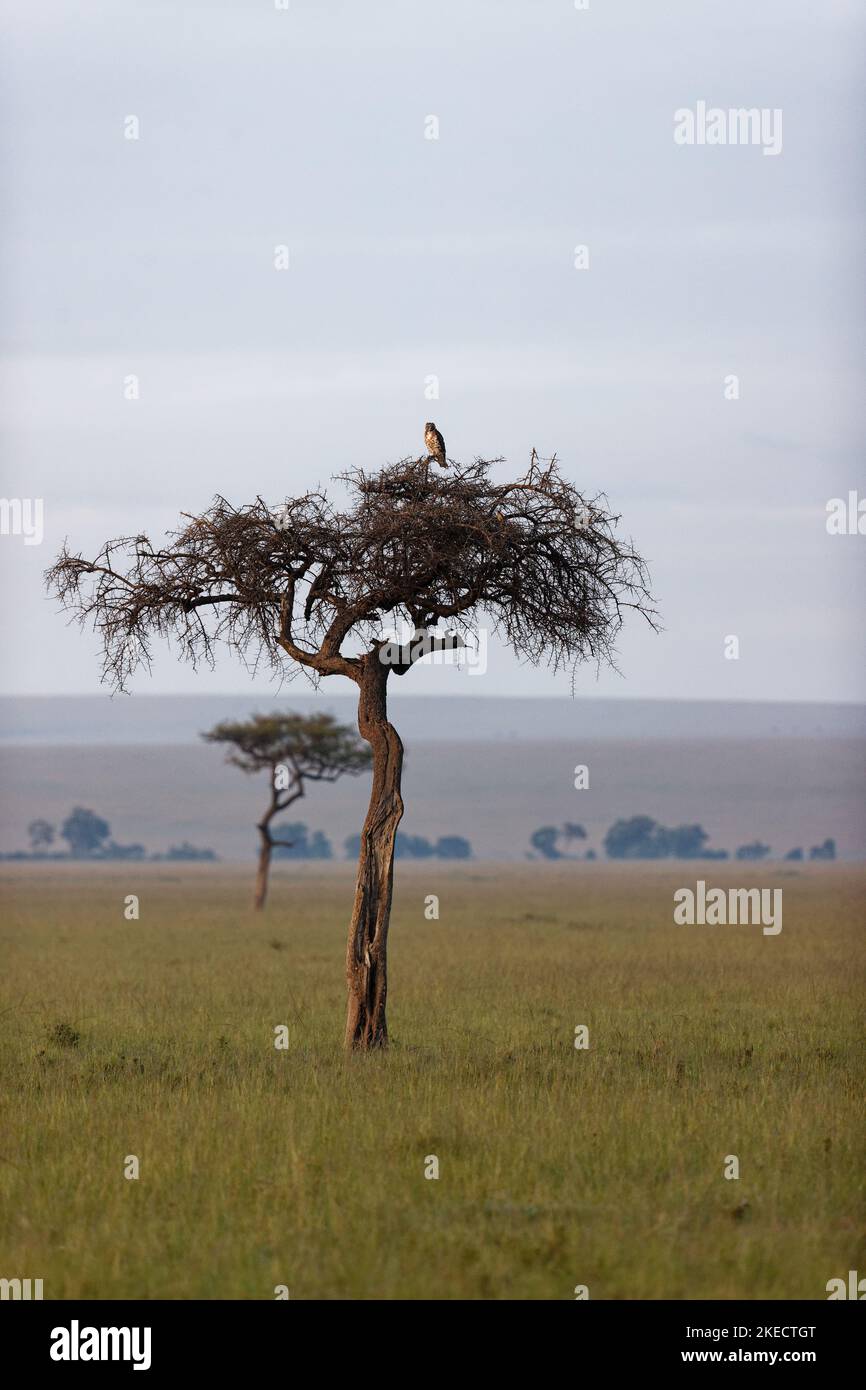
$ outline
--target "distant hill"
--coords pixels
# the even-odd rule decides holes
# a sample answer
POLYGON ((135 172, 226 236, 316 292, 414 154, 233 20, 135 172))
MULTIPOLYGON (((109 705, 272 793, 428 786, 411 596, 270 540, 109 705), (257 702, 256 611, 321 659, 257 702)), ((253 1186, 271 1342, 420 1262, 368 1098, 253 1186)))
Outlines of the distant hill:
MULTIPOLYGON (((866 705, 574 698, 517 698, 476 695, 414 696, 395 689, 391 695, 391 715, 406 743, 636 739, 703 739, 856 738, 866 736, 866 705)), ((201 731, 221 719, 244 716, 255 711, 281 707, 302 712, 329 711, 345 722, 355 722, 357 706, 351 694, 313 694, 306 685, 277 694, 254 696, 135 696, 0 697, 0 743, 14 745, 193 744, 201 731)))

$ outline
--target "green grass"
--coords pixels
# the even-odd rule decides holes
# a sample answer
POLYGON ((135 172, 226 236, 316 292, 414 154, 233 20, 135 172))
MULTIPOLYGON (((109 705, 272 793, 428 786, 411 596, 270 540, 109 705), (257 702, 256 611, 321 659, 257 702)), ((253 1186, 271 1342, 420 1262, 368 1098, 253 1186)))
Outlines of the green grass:
POLYGON ((352 888, 349 866, 279 874, 265 915, 250 912, 251 870, 120 866, 99 869, 4 867, 0 1033, 0 1276, 43 1278, 46 1298, 272 1298, 275 1285, 288 1284, 292 1298, 569 1299, 579 1283, 595 1298, 824 1298, 827 1279, 866 1266, 858 1136, 863 1057, 857 1037, 864 871, 854 868, 568 866, 460 867, 399 867, 390 950, 389 1053, 346 1058, 342 1052, 345 934, 352 888), (764 938, 759 927, 675 927, 671 894, 701 876, 714 883, 784 887, 782 935, 764 938), (140 894, 140 921, 124 920, 123 898, 140 894), (440 895, 440 921, 423 917, 427 893, 440 895), (573 1048, 576 1024, 589 1025, 590 1050, 573 1048), (727 1154, 739 1156, 740 1180, 722 1177, 727 1154), (439 1157, 439 1181, 424 1180, 425 1156, 439 1157), (274 1050, 274 1026, 289 1028, 289 1050, 274 1050), (139 1181, 122 1176, 129 1153, 140 1159, 139 1181))

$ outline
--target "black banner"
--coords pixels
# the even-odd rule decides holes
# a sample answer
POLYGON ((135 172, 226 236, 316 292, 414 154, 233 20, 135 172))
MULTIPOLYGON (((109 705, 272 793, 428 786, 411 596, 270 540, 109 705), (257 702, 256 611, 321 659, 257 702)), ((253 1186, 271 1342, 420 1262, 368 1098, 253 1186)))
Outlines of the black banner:
MULTIPOLYGON (((379 1309, 375 1359, 386 1376, 385 1327, 402 1343, 408 1327, 423 1340, 423 1363, 407 1365, 404 1349, 392 1371, 401 1379, 421 1373, 426 1382, 440 1365, 443 1374, 453 1374, 455 1346, 446 1335, 451 1328, 461 1334, 461 1360, 482 1356, 488 1369, 500 1357, 511 1357, 524 1335, 544 1336, 542 1357, 567 1354, 576 1372, 599 1364, 610 1371, 715 1366, 810 1367, 823 1375, 856 1364, 864 1327, 859 1312, 834 1302, 580 1302, 557 1313, 554 1306, 508 1305, 508 1323, 499 1327, 495 1304, 482 1314, 476 1303, 469 1323, 466 1304, 399 1304, 398 1320, 383 1322, 387 1312, 379 1309)), ((61 1378, 96 1375, 100 1370, 160 1377, 182 1373, 269 1373, 308 1377, 310 1355, 321 1355, 321 1344, 306 1339, 323 1330, 329 1337, 324 1349, 329 1374, 344 1357, 348 1366, 370 1355, 369 1340, 359 1343, 360 1321, 372 1313, 367 1305, 353 1312, 342 1303, 272 1302, 6 1302, 0 1306, 4 1364, 61 1378)))

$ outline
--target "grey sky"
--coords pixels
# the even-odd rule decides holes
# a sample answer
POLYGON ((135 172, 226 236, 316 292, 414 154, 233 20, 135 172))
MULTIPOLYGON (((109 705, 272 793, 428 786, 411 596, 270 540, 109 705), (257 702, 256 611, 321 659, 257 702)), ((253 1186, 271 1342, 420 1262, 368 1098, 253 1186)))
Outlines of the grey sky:
MULTIPOLYGON (((442 0, 436 4, 291 1, 287 14, 267 0, 220 3, 18 3, 5 6, 3 162, 10 211, 3 230, 2 495, 45 498, 46 529, 41 547, 2 535, 4 691, 98 690, 97 641, 68 629, 41 592, 41 573, 65 535, 85 551, 112 534, 164 529, 219 491, 239 503, 258 493, 275 502, 354 463, 370 467, 421 450, 424 420, 436 419, 455 459, 506 454, 510 472, 525 468, 531 447, 553 453, 588 492, 603 488, 649 562, 666 631, 656 639, 634 622, 620 642, 621 677, 584 670, 577 688, 588 694, 862 700, 860 594, 866 538, 826 534, 825 502, 865 486, 858 395, 862 354, 864 9, 854 2, 593 0, 585 13, 566 0, 442 0), (783 151, 773 159, 756 147, 676 147, 672 113, 698 103, 783 109, 783 151), (290 246, 291 269, 273 269, 274 245, 290 246), (723 659, 725 635, 740 636, 740 661, 723 659), (141 400, 123 400, 123 379, 139 376, 141 400), (575 244, 589 245, 590 269, 573 269, 575 244), (724 377, 740 377, 740 400, 724 400, 724 377), (124 140, 124 117, 140 118, 140 140, 124 140), (423 138, 428 114, 440 119, 439 141, 423 138), (425 377, 437 375, 440 400, 424 399, 425 377)), ((407 678, 420 693, 567 693, 568 678, 529 671, 494 649, 484 677, 420 668, 407 678)), ((195 676, 167 654, 132 688, 159 691, 250 689, 245 671, 226 657, 216 672, 195 676)))

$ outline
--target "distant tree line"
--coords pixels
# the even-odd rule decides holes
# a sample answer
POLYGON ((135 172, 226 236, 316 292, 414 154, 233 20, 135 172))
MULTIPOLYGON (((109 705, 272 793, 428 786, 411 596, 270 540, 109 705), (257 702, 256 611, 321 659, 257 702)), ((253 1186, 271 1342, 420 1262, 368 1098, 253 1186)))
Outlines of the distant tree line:
MULTIPOLYGON (((425 837, 398 832, 395 840, 394 857, 423 859, 432 858, 465 860, 472 857, 472 849, 469 841, 459 836, 441 836, 434 844, 425 837)), ((358 858, 360 853, 360 836, 355 835, 347 838, 344 843, 347 858, 354 859, 358 858)))
MULTIPOLYGON (((279 848, 274 848, 274 857, 298 860, 329 860, 334 857, 332 843, 322 831, 309 832, 307 825, 300 822, 276 827, 275 832, 283 843, 279 848)), ((425 837, 397 832, 394 852, 395 858, 416 859, 436 858, 465 860, 472 858, 472 849, 469 840, 459 836, 442 836, 434 843, 425 837)), ((346 859, 357 860, 360 854, 360 835, 351 835, 344 840, 344 851, 346 859)))
MULTIPOLYGON (((119 844, 113 840, 109 823, 91 810, 75 806, 58 829, 43 817, 33 820, 28 827, 30 850, 0 855, 3 860, 36 860, 217 861, 218 855, 211 849, 196 847, 186 841, 161 853, 149 853, 141 843, 119 844), (66 848, 58 848, 58 841, 65 841, 66 848)), ((655 860, 672 859, 761 861, 772 855, 771 847, 759 840, 739 846, 731 856, 728 850, 710 848, 708 833, 697 823, 668 828, 646 815, 617 820, 606 833, 601 843, 608 860, 655 860)), ((273 857, 290 860, 333 860, 334 854, 331 842, 321 830, 311 831, 303 821, 275 826, 269 836, 273 857)), ((582 858, 590 862, 598 857, 591 847, 581 855, 570 847, 588 838, 584 826, 566 821, 562 826, 544 825, 530 834, 531 858, 558 860, 582 858)), ((423 836, 397 832, 394 851, 395 858, 412 859, 471 860, 473 847, 464 836, 444 835, 434 842, 423 836)), ((784 854, 785 862, 834 861, 837 856, 835 840, 829 837, 806 853, 800 846, 784 854)), ((361 837, 353 834, 344 841, 345 856, 352 861, 360 856, 361 837)))
MULTIPOLYGON (((663 826, 649 816, 639 815, 630 818, 617 820, 606 833, 602 842, 607 858, 617 860, 698 859, 705 860, 726 860, 731 857, 727 850, 709 848, 709 834, 698 824, 687 824, 671 828, 663 826)), ((542 826, 530 835, 531 858, 539 856, 548 860, 581 857, 567 852, 570 844, 588 838, 585 829, 580 825, 565 823, 562 827, 542 826)), ((772 852, 769 846, 757 840, 736 848, 733 858, 740 861, 765 860, 772 852)), ((828 837, 821 845, 812 847, 808 856, 810 860, 836 860, 836 842, 828 837)), ((802 848, 790 850, 784 857, 790 861, 802 861, 806 857, 802 848)), ((589 860, 597 858, 595 852, 590 848, 583 857, 589 860)))
POLYGON ((19 851, 0 856, 7 860, 35 859, 42 860, 117 860, 134 861, 193 860, 216 861, 218 857, 213 850, 198 848, 186 842, 170 848, 167 852, 149 854, 142 844, 119 844, 112 839, 110 825, 106 820, 87 808, 75 807, 62 823, 58 832, 55 826, 44 818, 36 818, 28 825, 29 851, 19 851), (58 848, 58 840, 66 842, 66 849, 58 848))
MULTIPOLYGON (((279 837, 279 842, 275 839, 273 853, 274 858, 293 860, 330 860, 334 858, 333 845, 321 830, 311 831, 303 821, 275 826, 274 835, 279 837)), ((425 837, 398 832, 396 836, 394 858, 413 859, 437 858, 466 860, 473 856, 470 841, 460 836, 443 836, 433 843, 425 837)), ((357 860, 360 854, 360 835, 352 835, 345 839, 343 848, 346 859, 357 860)))
POLYGON ((294 860, 329 860, 333 858, 333 851, 331 843, 321 830, 311 832, 303 821, 275 826, 274 834, 277 838, 274 843, 273 857, 294 860))
MULTIPOLYGON (((28 825, 29 850, 0 855, 5 860, 41 860, 218 861, 218 855, 211 849, 199 848, 185 841, 161 853, 149 853, 142 844, 119 844, 112 839, 109 822, 91 810, 76 806, 58 829, 45 818, 37 818, 28 825)), ((274 858, 290 860, 333 860, 334 854, 331 842, 321 830, 310 830, 304 821, 275 825, 271 833, 271 851, 274 858)), ((433 842, 422 836, 397 833, 394 857, 423 859, 430 858, 466 860, 473 856, 469 840, 459 836, 444 836, 433 842)), ((348 859, 358 859, 360 852, 360 835, 347 838, 343 846, 348 859)))

